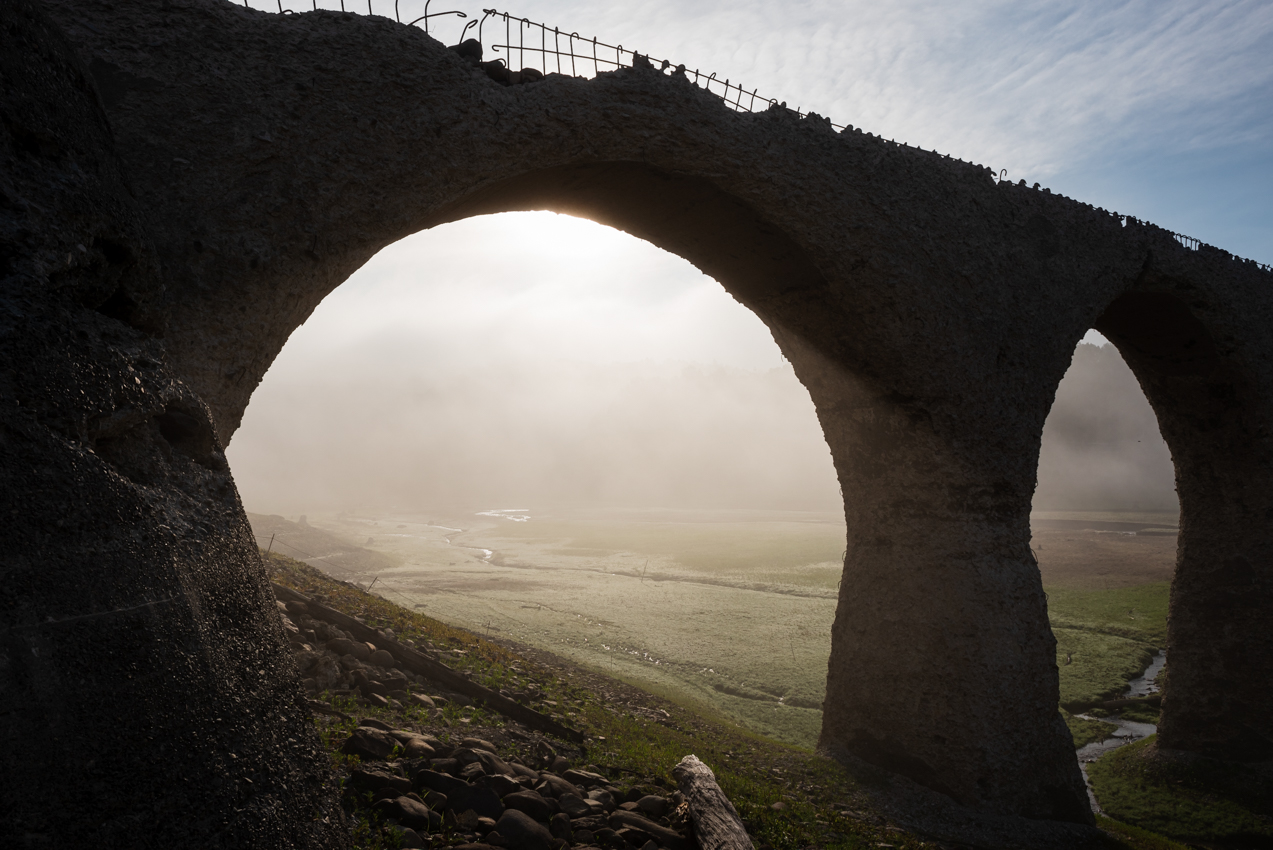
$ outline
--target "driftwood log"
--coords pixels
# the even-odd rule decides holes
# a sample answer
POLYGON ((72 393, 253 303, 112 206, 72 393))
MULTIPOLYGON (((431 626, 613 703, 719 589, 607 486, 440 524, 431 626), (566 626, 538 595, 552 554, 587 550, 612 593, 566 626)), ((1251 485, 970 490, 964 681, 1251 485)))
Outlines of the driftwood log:
POLYGON ((279 601, 302 604, 310 616, 338 626, 360 640, 373 643, 378 649, 385 649, 406 669, 436 682, 526 726, 559 738, 579 743, 583 741, 582 733, 556 722, 549 717, 470 680, 455 670, 341 612, 315 601, 296 591, 275 583, 273 589, 279 601))
POLYGON ((673 775, 677 779, 680 791, 686 799, 698 846, 702 850, 752 850, 753 844, 736 810, 721 790, 710 768, 694 755, 687 755, 673 770, 673 775))

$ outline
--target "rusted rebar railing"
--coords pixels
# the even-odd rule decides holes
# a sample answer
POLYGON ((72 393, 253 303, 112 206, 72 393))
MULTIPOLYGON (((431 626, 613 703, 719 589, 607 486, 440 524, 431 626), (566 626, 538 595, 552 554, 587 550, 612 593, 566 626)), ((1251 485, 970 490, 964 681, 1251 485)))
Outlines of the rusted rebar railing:
MULTIPOLYGON (((835 130, 853 129, 800 109, 787 107, 786 103, 759 95, 757 89, 749 90, 728 79, 721 80, 715 72, 708 74, 665 59, 659 60, 617 44, 613 45, 584 37, 577 32, 568 32, 494 9, 483 9, 481 19, 471 18, 463 11, 429 12, 431 0, 424 0, 424 14, 404 22, 400 12, 401 0, 393 0, 393 20, 420 27, 428 34, 431 18, 454 16, 465 20, 456 43, 464 41, 476 28, 476 39, 511 71, 533 69, 545 75, 552 73, 581 77, 595 76, 606 71, 648 63, 651 67, 664 73, 683 77, 717 97, 734 111, 747 113, 779 107, 801 118, 825 120, 835 130), (495 42, 489 45, 485 42, 487 22, 492 22, 495 42), (501 23, 504 41, 498 42, 501 23)), ((374 8, 385 9, 389 0, 348 0, 325 0, 321 8, 318 0, 309 0, 312 11, 339 4, 339 12, 355 12, 352 6, 366 3, 368 16, 375 14, 374 8)), ((1193 250, 1213 247, 1193 237, 1162 229, 1184 247, 1193 250)), ((1006 170, 991 172, 996 183, 1009 183, 1006 170)), ((1236 259, 1273 272, 1273 266, 1231 255, 1236 259)), ((1149 224, 1128 216, 1110 213, 1124 223, 1149 224)), ((284 8, 283 0, 274 0, 280 14, 293 14, 296 10, 284 8)), ((910 148, 906 143, 888 140, 893 145, 910 148)), ((249 0, 242 0, 245 7, 252 8, 249 0)))

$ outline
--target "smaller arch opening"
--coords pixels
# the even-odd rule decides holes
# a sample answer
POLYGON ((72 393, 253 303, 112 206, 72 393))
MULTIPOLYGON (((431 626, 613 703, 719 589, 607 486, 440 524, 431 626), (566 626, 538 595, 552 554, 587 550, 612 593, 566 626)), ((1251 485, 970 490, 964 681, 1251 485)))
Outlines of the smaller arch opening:
POLYGON ((1158 717, 1170 587, 1176 565, 1179 512, 1172 455, 1161 433, 1157 417, 1138 380, 1113 342, 1094 330, 1078 344, 1043 429, 1036 491, 1033 502, 1031 547, 1039 566, 1056 646, 1060 703, 1083 762, 1129 739, 1151 734, 1158 717), (1110 701, 1132 697, 1144 701, 1114 709, 1110 701))

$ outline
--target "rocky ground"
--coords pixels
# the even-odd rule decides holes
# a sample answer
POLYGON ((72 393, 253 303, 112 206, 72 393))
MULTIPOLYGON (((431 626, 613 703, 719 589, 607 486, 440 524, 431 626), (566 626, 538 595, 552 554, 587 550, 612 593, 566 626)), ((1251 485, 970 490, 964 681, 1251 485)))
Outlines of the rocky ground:
POLYGON ((882 847, 887 848, 1055 847, 1167 848, 1176 845, 1105 819, 1095 846, 1066 832, 1015 831, 995 824, 950 825, 967 815, 943 810, 918 788, 922 800, 883 792, 889 780, 846 771, 843 766, 809 752, 763 739, 693 706, 685 706, 575 665, 549 652, 509 642, 494 642, 404 609, 291 559, 271 554, 269 561, 281 600, 279 604, 319 732, 331 757, 335 781, 341 783, 341 813, 358 848, 425 847, 645 850, 691 850, 702 845, 672 768, 693 753, 711 768, 757 850, 882 847), (451 687, 412 670, 411 653, 445 667, 451 687), (345 629, 315 613, 344 620, 345 629), (917 821, 915 811, 933 809, 917 821))
MULTIPOLYGON (((679 792, 612 779, 598 765, 577 765, 582 751, 510 723, 481 729, 482 737, 451 733, 444 707, 472 705, 471 699, 401 669, 391 654, 304 613, 300 604, 279 603, 307 689, 326 698, 310 703, 318 715, 349 722, 350 716, 335 706, 388 709, 402 719, 398 724, 374 717, 361 717, 338 749, 347 758, 346 803, 350 811, 366 808, 392 829, 402 847, 428 847, 431 838, 458 839, 471 849, 492 846, 536 850, 564 847, 638 847, 644 850, 683 850, 690 847, 687 808, 679 792), (426 730, 436 727, 446 739, 426 730)), ((529 702, 543 695, 533 687, 504 694, 529 702)), ((473 719, 460 717, 458 727, 470 726, 473 719)))
POLYGON ((317 725, 343 788, 343 813, 359 848, 465 846, 692 850, 697 844, 671 769, 684 756, 695 753, 711 766, 758 848, 853 847, 936 847, 876 814, 835 763, 764 739, 616 680, 582 669, 548 652, 484 640, 388 603, 288 558, 270 556, 275 581, 352 616, 394 642, 414 649, 567 728, 575 740, 546 733, 504 716, 431 679, 405 670, 387 651, 309 613, 304 604, 279 603, 317 725))

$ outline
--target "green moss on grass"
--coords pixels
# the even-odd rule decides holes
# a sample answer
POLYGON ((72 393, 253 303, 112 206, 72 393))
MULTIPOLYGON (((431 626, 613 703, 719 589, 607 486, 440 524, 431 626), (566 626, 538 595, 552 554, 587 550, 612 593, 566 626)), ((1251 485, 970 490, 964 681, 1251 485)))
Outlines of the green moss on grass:
POLYGON ((1273 848, 1273 779, 1249 767, 1199 758, 1165 757, 1156 751, 1156 735, 1113 751, 1087 769, 1100 806, 1116 820, 1189 843, 1220 847, 1247 848, 1273 848))
POLYGON ((1119 710, 1119 715, 1122 719, 1137 722, 1148 723, 1157 725, 1159 721, 1161 712, 1160 708, 1146 704, 1140 704, 1119 710))
POLYGON ((1118 727, 1114 724, 1098 720, 1077 717, 1062 709, 1062 715, 1073 738, 1076 750, 1088 744, 1104 740, 1112 735, 1118 727))
POLYGON ((1129 587, 1094 591, 1052 587, 1047 588, 1049 618, 1054 628, 1061 627, 1120 636, 1158 647, 1165 646, 1167 609, 1170 585, 1164 581, 1129 587))
POLYGON ((1125 689, 1129 680, 1139 676, 1152 660, 1155 650, 1153 645, 1124 637, 1081 629, 1053 628, 1057 641, 1057 660, 1059 671, 1061 705, 1070 710, 1077 710, 1120 695, 1125 689))
POLYGON ((1119 842, 1119 846, 1131 847, 1137 850, 1190 850, 1187 846, 1156 834, 1148 830, 1125 824, 1104 815, 1097 814, 1096 819, 1098 828, 1115 837, 1119 842))

